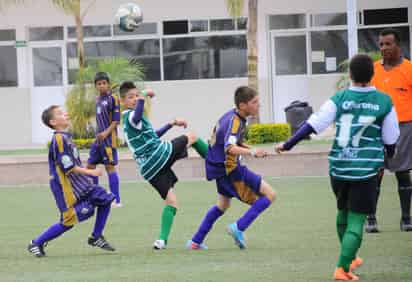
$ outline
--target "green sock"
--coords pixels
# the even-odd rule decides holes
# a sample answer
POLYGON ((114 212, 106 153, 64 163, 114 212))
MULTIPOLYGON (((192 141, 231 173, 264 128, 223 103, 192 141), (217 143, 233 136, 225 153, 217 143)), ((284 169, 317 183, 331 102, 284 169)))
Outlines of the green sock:
POLYGON ((195 143, 192 144, 192 146, 202 158, 206 158, 206 157, 208 150, 208 145, 203 139, 199 138, 198 138, 195 143))
POLYGON ((174 206, 166 205, 163 210, 163 211, 161 219, 161 228, 159 238, 161 240, 167 241, 170 233, 174 218, 175 215, 177 210, 174 206))
POLYGON ((361 245, 363 234, 363 226, 366 218, 366 214, 357 213, 349 211, 347 218, 347 227, 342 239, 341 246, 341 252, 337 266, 343 268, 347 273, 349 270, 350 264, 355 257, 361 245))
POLYGON ((342 239, 344 235, 345 231, 347 227, 347 218, 348 214, 347 210, 338 210, 336 221, 337 232, 340 244, 341 242, 342 244, 342 239))

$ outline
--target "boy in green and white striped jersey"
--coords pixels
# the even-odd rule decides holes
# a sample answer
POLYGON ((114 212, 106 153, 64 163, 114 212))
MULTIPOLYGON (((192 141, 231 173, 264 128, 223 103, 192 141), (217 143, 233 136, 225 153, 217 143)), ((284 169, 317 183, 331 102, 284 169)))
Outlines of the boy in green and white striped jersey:
POLYGON ((358 280, 357 276, 352 273, 353 269, 360 265, 362 261, 357 255, 362 240, 364 223, 367 215, 376 209, 375 204, 377 193, 378 172, 383 166, 385 153, 390 159, 394 155, 396 142, 399 136, 399 128, 395 110, 390 97, 378 91, 369 84, 373 74, 373 61, 366 55, 355 55, 350 62, 350 75, 352 82, 352 86, 334 95, 321 107, 320 111, 312 115, 295 134, 286 142, 275 147, 276 152, 288 151, 301 140, 312 133, 319 133, 328 127, 331 123, 336 122, 336 136, 328 158, 330 167, 329 172, 333 191, 336 197, 338 210, 337 219, 337 231, 341 246, 340 256, 334 275, 334 280, 358 280))
POLYGON ((203 158, 207 152, 207 144, 190 132, 180 136, 170 141, 164 141, 159 138, 174 126, 187 127, 187 122, 183 119, 175 119, 158 130, 155 131, 147 118, 143 115, 144 109, 144 96, 154 97, 154 92, 145 89, 141 94, 133 82, 123 82, 120 88, 120 92, 121 102, 125 109, 122 114, 123 127, 126 141, 140 170, 142 177, 150 183, 157 191, 165 202, 165 207, 162 214, 161 221, 161 228, 159 238, 154 243, 153 247, 158 250, 165 249, 177 209, 177 199, 175 194, 173 188, 178 179, 171 168, 175 161, 187 157, 187 147, 192 146, 203 158))

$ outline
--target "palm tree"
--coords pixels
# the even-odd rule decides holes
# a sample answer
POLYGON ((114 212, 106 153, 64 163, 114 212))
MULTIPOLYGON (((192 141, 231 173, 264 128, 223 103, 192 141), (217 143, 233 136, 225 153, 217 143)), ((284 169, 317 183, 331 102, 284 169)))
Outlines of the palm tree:
MULTIPOLYGON (((66 98, 66 107, 72 121, 72 126, 71 130, 73 134, 74 138, 94 138, 94 132, 92 124, 92 119, 95 115, 95 103, 96 91, 94 85, 94 77, 97 72, 107 72, 110 77, 112 89, 115 93, 120 82, 127 80, 142 82, 144 78, 144 69, 142 65, 127 58, 114 57, 101 60, 89 61, 87 66, 80 69, 76 77, 76 82, 74 86, 69 92, 66 98)), ((145 115, 149 115, 150 107, 150 102, 146 99, 145 115)))
POLYGON ((68 15, 70 15, 74 17, 76 27, 77 45, 77 53, 78 57, 79 67, 81 69, 85 67, 85 58, 84 45, 83 26, 83 22, 86 15, 90 8, 95 4, 96 0, 85 1, 89 4, 82 10, 81 0, 52 0, 52 2, 55 6, 63 11, 68 15))
MULTIPOLYGON (((84 43, 83 30, 83 21, 87 13, 94 4, 95 4, 96 0, 83 0, 83 4, 84 2, 88 3, 82 11, 81 0, 51 0, 52 3, 58 8, 67 14, 73 16, 75 21, 77 38, 77 50, 79 65, 79 69, 85 67, 84 43)), ((23 4, 27 1, 23 0, 0 0, 0 10, 10 5, 23 4)))
MULTIPOLYGON (((257 11, 258 0, 248 0, 248 19, 247 42, 247 51, 248 79, 248 86, 258 91, 258 74, 257 72, 258 62, 257 31, 257 11)), ((228 12, 234 18, 239 18, 243 12, 244 6, 244 0, 225 0, 228 12)), ((260 121, 258 115, 255 120, 251 120, 252 123, 256 123, 260 121)))

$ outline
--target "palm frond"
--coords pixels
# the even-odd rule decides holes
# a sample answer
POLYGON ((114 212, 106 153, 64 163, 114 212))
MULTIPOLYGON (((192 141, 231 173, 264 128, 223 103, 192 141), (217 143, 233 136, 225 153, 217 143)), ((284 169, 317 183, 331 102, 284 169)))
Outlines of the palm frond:
POLYGON ((80 0, 52 0, 52 3, 57 7, 66 13, 66 14, 71 15, 76 14, 80 15, 80 0))
POLYGON ((227 10, 230 16, 234 18, 238 18, 241 17, 244 7, 244 0, 225 0, 227 10))
POLYGON ((3 10, 8 7, 13 5, 24 4, 25 2, 25 0, 0 0, 0 11, 3 10))

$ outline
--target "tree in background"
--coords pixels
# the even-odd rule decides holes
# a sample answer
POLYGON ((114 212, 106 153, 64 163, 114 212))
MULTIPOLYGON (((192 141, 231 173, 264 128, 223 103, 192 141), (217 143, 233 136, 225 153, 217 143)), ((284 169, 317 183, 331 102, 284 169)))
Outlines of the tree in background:
MULTIPOLYGON (((257 26, 258 0, 248 0, 248 9, 247 50, 248 79, 248 86, 258 91, 258 55, 257 32, 257 26)), ((228 12, 233 18, 240 18, 244 9, 244 4, 245 0, 225 0, 228 12)), ((256 118, 251 120, 251 123, 259 123, 259 117, 257 116, 256 118)))

